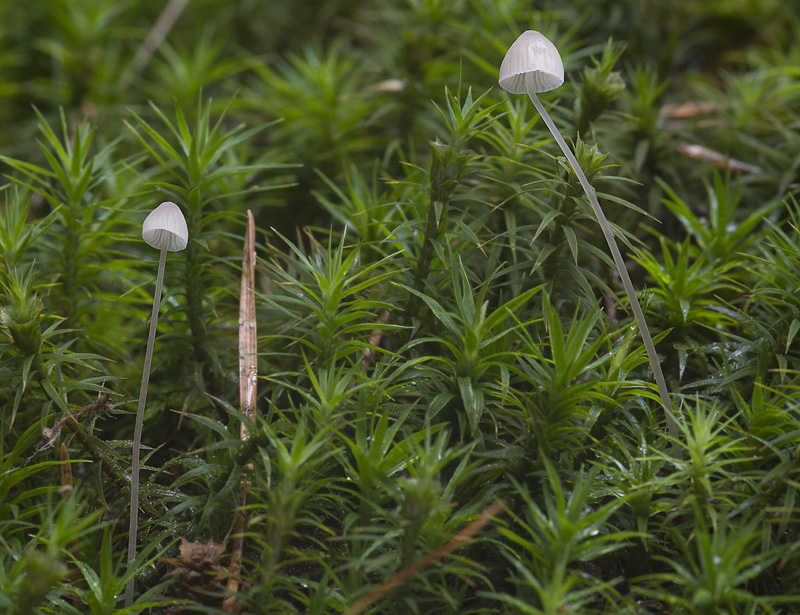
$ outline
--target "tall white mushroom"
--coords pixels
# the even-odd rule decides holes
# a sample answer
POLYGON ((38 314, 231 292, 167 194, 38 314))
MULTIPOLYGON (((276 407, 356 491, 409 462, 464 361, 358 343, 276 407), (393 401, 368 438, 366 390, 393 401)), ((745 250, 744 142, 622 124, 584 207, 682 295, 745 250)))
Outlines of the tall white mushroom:
POLYGON ((527 94, 544 121, 575 173, 589 201, 609 247, 627 295, 649 359, 665 413, 669 431, 673 438, 678 438, 678 429, 673 415, 669 394, 653 342, 631 280, 609 224, 601 208, 595 193, 574 155, 560 134, 551 118, 535 94, 552 90, 564 83, 564 72, 562 60, 554 44, 538 31, 528 30, 521 34, 511 46, 503 59, 499 71, 499 85, 508 92, 515 94, 527 94))
POLYGON ((126 585, 125 605, 130 607, 133 601, 134 581, 132 566, 136 557, 139 496, 139 479, 140 451, 144 412, 149 381, 153 350, 163 283, 166 256, 167 252, 182 251, 188 244, 188 230, 186 220, 178 205, 172 202, 163 202, 148 215, 143 223, 142 237, 146 243, 160 251, 160 255, 148 338, 142 379, 135 423, 131 468, 131 494, 128 557, 129 578, 126 585))

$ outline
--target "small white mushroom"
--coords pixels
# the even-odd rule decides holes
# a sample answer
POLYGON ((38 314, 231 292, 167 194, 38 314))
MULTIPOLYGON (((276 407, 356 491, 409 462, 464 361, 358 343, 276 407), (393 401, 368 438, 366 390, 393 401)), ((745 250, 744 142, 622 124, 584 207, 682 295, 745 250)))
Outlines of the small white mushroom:
POLYGON ((665 412, 670 435, 677 440, 679 433, 674 418, 668 391, 657 354, 631 280, 609 224, 601 208, 595 193, 574 155, 560 134, 556 126, 536 95, 559 87, 564 81, 563 63, 555 45, 539 32, 528 29, 517 38, 506 53, 499 70, 499 86, 513 94, 527 94, 544 121, 576 175, 589 201, 606 240, 620 276, 646 349, 665 412))
POLYGON ((168 201, 162 203, 147 216, 142 226, 142 237, 147 244, 157 249, 161 249, 166 240, 166 251, 182 251, 188 244, 188 232, 186 220, 177 204, 168 201))
POLYGON ((142 237, 147 244, 159 250, 160 254, 151 318, 135 424, 131 466, 131 496, 128 553, 128 572, 130 576, 127 582, 125 603, 126 607, 132 605, 134 588, 133 564, 136 558, 139 496, 139 479, 140 451, 143 422, 157 322, 162 290, 166 256, 167 252, 182 251, 188 244, 188 230, 186 221, 178 205, 172 202, 164 202, 151 212, 143 222, 142 237))
POLYGON ((501 64, 499 71, 499 86, 513 94, 521 94, 545 92, 557 88, 564 83, 564 71, 561 57, 553 43, 540 33, 532 30, 528 30, 519 36, 509 49, 501 64))

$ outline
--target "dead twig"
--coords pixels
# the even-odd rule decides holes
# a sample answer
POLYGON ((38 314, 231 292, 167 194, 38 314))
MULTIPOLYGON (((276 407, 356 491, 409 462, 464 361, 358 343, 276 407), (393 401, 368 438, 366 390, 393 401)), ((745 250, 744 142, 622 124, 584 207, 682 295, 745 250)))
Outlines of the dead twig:
POLYGON ((343 615, 360 615, 364 609, 382 597, 392 589, 404 583, 417 574, 460 547, 474 536, 493 518, 505 509, 505 504, 504 500, 498 500, 485 509, 478 518, 471 522, 442 547, 430 552, 420 559, 399 571, 363 597, 345 611, 343 615))
POLYGON ((149 62, 152 56, 165 39, 169 33, 187 5, 190 0, 170 0, 160 15, 137 52, 134 61, 134 67, 137 72, 141 72, 149 62))
MULTIPOLYGON (((241 423, 241 437, 244 442, 250 438, 247 423, 254 424, 257 393, 257 330, 255 308, 255 225, 252 212, 248 209, 248 221, 243 252, 242 273, 240 296, 239 340, 240 405, 247 421, 241 423)), ((239 577, 243 552, 245 513, 239 512, 235 522, 231 560, 229 568, 228 590, 234 594, 239 590, 239 577)), ((233 594, 223 602, 223 609, 228 613, 240 613, 242 609, 241 604, 233 594)), ((240 485, 240 508, 245 509, 250 484, 248 480, 243 480, 240 485)))
POLYGON ((732 171, 740 172, 744 173, 757 174, 763 171, 760 167, 731 158, 711 149, 701 145, 685 143, 678 146, 678 151, 681 155, 706 162, 719 169, 724 169, 728 168, 732 171))

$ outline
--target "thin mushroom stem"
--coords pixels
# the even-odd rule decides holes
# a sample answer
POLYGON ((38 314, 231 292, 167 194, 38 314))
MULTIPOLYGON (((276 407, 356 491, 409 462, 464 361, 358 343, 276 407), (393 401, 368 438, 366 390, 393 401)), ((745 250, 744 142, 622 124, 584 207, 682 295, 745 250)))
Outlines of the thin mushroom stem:
MULTIPOLYGON (((167 250, 169 242, 169 234, 162 230, 162 241, 151 317, 140 391, 135 422, 131 467, 131 496, 127 568, 130 570, 136 557, 139 501, 139 482, 140 450, 143 426, 143 419, 146 401, 161 297, 167 250)), ((132 573, 126 585, 125 606, 129 607, 133 604, 134 584, 134 576, 132 573)))
POLYGON ((671 436, 677 440, 679 436, 678 427, 673 414, 669 393, 660 364, 659 359, 634 288, 608 221, 603 212, 593 189, 574 155, 560 134, 554 123, 534 92, 528 87, 528 96, 541 116, 575 173, 591 205, 607 243, 621 279, 625 291, 627 295, 649 359, 663 408, 665 412, 668 430, 671 436))

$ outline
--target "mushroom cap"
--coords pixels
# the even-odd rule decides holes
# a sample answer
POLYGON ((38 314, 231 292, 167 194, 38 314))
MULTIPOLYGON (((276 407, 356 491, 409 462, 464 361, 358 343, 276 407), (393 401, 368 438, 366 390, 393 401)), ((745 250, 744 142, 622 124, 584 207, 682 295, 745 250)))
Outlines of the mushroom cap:
POLYGON ((146 243, 155 248, 160 250, 166 238, 166 250, 171 251, 180 251, 186 248, 188 241, 188 230, 186 221, 179 206, 172 202, 167 201, 162 203, 149 214, 144 221, 142 229, 142 237, 146 243))
POLYGON ((534 93, 545 92, 556 88, 564 83, 564 72, 562 60, 559 53, 554 44, 538 31, 529 30, 522 33, 510 47, 501 64, 499 71, 499 85, 504 89, 513 94, 525 94, 530 91, 534 93))

